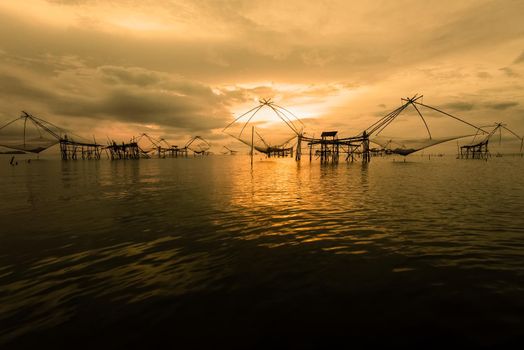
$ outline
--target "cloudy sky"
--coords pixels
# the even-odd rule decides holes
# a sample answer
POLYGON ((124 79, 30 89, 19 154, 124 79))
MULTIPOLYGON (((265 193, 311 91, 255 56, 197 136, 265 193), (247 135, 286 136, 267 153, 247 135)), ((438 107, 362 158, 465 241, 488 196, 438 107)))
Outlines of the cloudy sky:
POLYGON ((524 1, 418 1, 414 0, 378 1, 273 1, 237 0, 233 1, 103 0, 0 0, 0 120, 1 124, 17 117, 25 110, 87 137, 127 139, 144 131, 182 145, 191 135, 200 135, 217 144, 231 144, 231 140, 220 131, 238 115, 256 105, 259 98, 271 98, 303 118, 308 132, 313 134, 334 128, 345 136, 355 134, 400 104, 400 97, 424 94, 424 103, 436 106, 479 125, 502 121, 520 134, 524 134, 524 1))

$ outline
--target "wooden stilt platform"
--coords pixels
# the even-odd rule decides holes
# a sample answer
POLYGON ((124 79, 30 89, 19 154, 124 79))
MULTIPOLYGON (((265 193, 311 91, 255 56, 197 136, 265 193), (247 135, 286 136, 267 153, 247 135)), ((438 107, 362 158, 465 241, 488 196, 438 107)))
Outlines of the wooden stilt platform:
POLYGON ((488 145, 489 139, 483 141, 476 144, 470 145, 465 145, 460 147, 460 151, 459 158, 462 159, 485 159, 489 158, 490 154, 488 149, 488 145))
POLYGON ((99 160, 101 155, 102 145, 95 143, 88 143, 76 142, 67 138, 67 136, 59 140, 60 148, 61 160, 75 160, 79 159, 88 160, 99 160))
POLYGON ((113 141, 111 145, 105 147, 107 151, 108 149, 111 160, 132 159, 140 159, 140 150, 137 142, 134 142, 118 144, 113 141))
POLYGON ((337 135, 338 131, 323 131, 320 139, 312 138, 301 135, 298 137, 296 157, 295 158, 297 161, 301 159, 301 146, 303 141, 307 142, 307 145, 309 149, 309 160, 311 161, 314 155, 320 158, 321 163, 337 163, 339 160, 340 154, 346 154, 345 161, 355 161, 357 157, 362 157, 362 161, 369 162, 371 158, 369 144, 369 138, 366 132, 359 136, 338 139, 337 135))

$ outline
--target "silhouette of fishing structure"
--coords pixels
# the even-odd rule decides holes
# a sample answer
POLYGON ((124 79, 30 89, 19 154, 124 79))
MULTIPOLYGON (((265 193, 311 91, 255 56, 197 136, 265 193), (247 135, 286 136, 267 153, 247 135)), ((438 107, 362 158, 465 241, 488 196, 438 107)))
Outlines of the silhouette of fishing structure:
POLYGON ((173 145, 169 143, 163 138, 161 138, 159 142, 165 146, 158 149, 158 154, 160 158, 177 158, 180 156, 187 157, 188 155, 187 149, 183 149, 178 147, 178 145, 173 145))
POLYGON ((126 143, 122 142, 121 144, 117 143, 111 140, 109 145, 105 147, 105 150, 109 152, 109 156, 111 160, 121 160, 140 159, 141 157, 150 158, 150 156, 138 146, 138 144, 133 138, 130 142, 126 143))
POLYGON ((66 133, 63 138, 59 140, 61 158, 64 160, 71 160, 82 159, 86 160, 96 159, 100 159, 102 149, 102 145, 96 143, 96 140, 92 143, 79 142, 68 138, 66 133))
POLYGON ((187 153, 188 150, 192 151, 194 156, 199 155, 208 155, 210 154, 209 149, 211 148, 211 144, 206 140, 200 136, 194 136, 187 141, 183 148, 185 151, 187 156, 187 153))
MULTIPOLYGON (((473 141, 460 147, 458 157, 466 159, 485 159, 490 156, 488 145, 491 138, 498 133, 500 143, 502 131, 510 133, 520 141, 520 152, 522 156, 524 138, 515 133, 502 123, 496 123, 490 132, 462 119, 435 107, 422 103, 423 94, 402 98, 403 104, 375 122, 356 136, 338 138, 338 131, 323 131, 318 139, 304 133, 304 124, 295 114, 270 99, 260 99, 258 105, 239 116, 224 128, 223 132, 251 147, 252 160, 255 151, 262 153, 269 157, 294 157, 297 161, 301 160, 304 145, 309 149, 309 161, 315 156, 322 162, 338 162, 341 154, 346 154, 345 161, 353 161, 359 158, 364 162, 370 162, 371 156, 391 154, 406 156, 415 152, 449 141, 474 136, 473 141), (422 139, 399 140, 381 135, 408 108, 420 119, 428 136, 422 139), (262 109, 268 110, 291 131, 291 136, 276 144, 269 143, 261 134, 259 128, 255 128, 254 119, 262 109), (441 137, 434 137, 424 114, 427 110, 455 120, 468 127, 474 129, 475 133, 441 137), (232 127, 236 124, 241 129, 237 134, 232 127), (251 135, 245 132, 251 123, 251 135), (370 148, 370 142, 382 148, 370 148)), ((38 154, 58 143, 60 147, 60 152, 62 160, 91 159, 100 159, 102 151, 106 151, 110 159, 128 159, 151 158, 155 153, 159 158, 187 156, 190 150, 195 155, 208 155, 211 144, 200 136, 191 137, 182 148, 170 144, 164 139, 159 139, 144 133, 127 143, 108 140, 108 146, 99 145, 93 137, 93 142, 86 142, 80 137, 43 119, 34 116, 24 111, 20 117, 0 127, 0 145, 17 151, 38 154), (139 142, 148 144, 141 147, 139 142)), ((225 154, 234 154, 238 152, 224 146, 225 154)))
POLYGON ((271 99, 260 99, 258 105, 239 116, 224 128, 223 132, 243 143, 251 147, 251 155, 253 155, 255 150, 266 155, 268 157, 282 157, 293 156, 294 144, 290 142, 295 139, 298 135, 302 134, 303 126, 302 121, 287 109, 274 103, 271 99), (255 117, 262 109, 266 109, 270 111, 292 131, 292 136, 281 143, 276 144, 272 144, 266 140, 252 124, 250 137, 244 134, 247 126, 250 125, 255 117), (241 124, 241 128, 239 133, 233 133, 230 128, 236 124, 241 124))
POLYGON ((318 139, 305 134, 302 129, 297 127, 298 121, 303 126, 303 122, 286 109, 277 105, 273 101, 265 99, 259 100, 260 104, 240 116, 224 128, 224 132, 256 150, 269 156, 275 153, 283 155, 293 154, 293 147, 287 147, 295 137, 297 137, 295 159, 301 161, 303 144, 309 149, 309 160, 311 161, 314 156, 322 162, 338 162, 341 154, 345 154, 345 160, 350 162, 360 158, 363 162, 370 162, 371 156, 395 154, 405 156, 436 145, 450 141, 481 134, 490 136, 488 131, 440 109, 426 104, 422 102, 423 95, 416 94, 412 97, 401 98, 403 104, 375 122, 357 135, 343 138, 338 138, 338 131, 323 131, 318 139), (260 109, 267 106, 272 109, 283 122, 292 130, 295 135, 284 143, 275 147, 268 144, 253 126, 252 129, 251 142, 242 137, 244 131, 249 123, 260 109), (420 120, 428 136, 420 139, 414 139, 400 140, 383 136, 383 132, 408 109, 416 112, 416 116, 420 120), (450 118, 465 126, 473 131, 464 134, 452 136, 436 137, 432 134, 428 121, 424 114, 429 111, 435 113, 440 117, 450 118), (232 125, 242 120, 243 125, 239 134, 232 134, 226 131, 232 125), (380 148, 370 148, 370 142, 382 147, 380 148), (255 137, 262 142, 262 146, 255 144, 255 137), (291 113, 292 118, 281 111, 291 113))
POLYGON ((156 154, 158 158, 176 158, 179 156, 187 156, 187 149, 181 149, 177 147, 179 146, 169 144, 164 138, 156 138, 146 133, 142 133, 136 140, 139 145, 140 149, 145 153, 150 156, 156 154), (147 142, 144 146, 140 146, 141 141, 143 143, 147 142))
MULTIPOLYGON (((459 150, 458 158, 463 159, 488 159, 491 155, 488 146, 489 142, 498 132, 499 138, 499 146, 502 141, 502 134, 503 130, 509 133, 520 141, 520 151, 521 157, 523 154, 524 142, 524 138, 520 136, 513 131, 508 128, 505 124, 499 122, 494 124, 492 129, 489 133, 480 135, 476 134, 471 142, 468 144, 461 146, 459 150)), ((496 156, 501 156, 500 152, 496 156)))
POLYGON ((173 145, 167 142, 164 138, 159 138, 160 148, 158 148, 158 154, 159 158, 178 158, 179 156, 183 156, 187 157, 188 153, 187 154, 187 149, 182 149, 177 146, 178 145, 173 145))
POLYGON ((119 144, 111 140, 110 143, 105 149, 109 151, 109 156, 111 160, 124 159, 130 159, 151 158, 156 154, 158 158, 169 158, 188 157, 188 150, 201 154, 209 149, 209 143, 202 138, 198 136, 190 139, 183 148, 180 148, 176 145, 171 145, 163 138, 158 139, 146 133, 143 133, 137 137, 135 137, 128 143, 119 144), (196 140, 201 140, 207 144, 201 148, 192 149, 188 147, 196 140))
MULTIPOLYGON (((253 148, 258 151, 265 154, 268 158, 273 157, 284 157, 293 156, 293 152, 294 148, 293 144, 290 143, 297 136, 293 135, 290 139, 285 140, 284 142, 277 145, 270 145, 260 134, 257 130, 253 127, 252 131, 259 141, 262 142, 263 146, 258 146, 254 145, 253 148)), ((253 153, 253 150, 250 152, 253 153)))
MULTIPOLYGON (((149 158, 155 153, 161 158, 170 157, 187 156, 188 152, 187 147, 181 149, 174 145, 170 145, 165 139, 157 139, 145 133, 133 138, 128 142, 117 143, 116 141, 108 139, 108 144, 105 146, 96 142, 93 137, 93 142, 89 142, 77 135, 52 123, 23 111, 21 116, 0 127, 0 146, 15 150, 3 153, 29 153, 38 154, 59 143, 60 148, 60 155, 62 160, 81 160, 100 159, 104 150, 110 160, 149 158), (141 147, 139 143, 148 142, 145 146, 141 147)), ((196 153, 201 153, 202 149, 195 149, 196 153)), ((194 139, 204 140, 198 137, 194 139)))
POLYGON ((226 150, 222 152, 220 152, 224 155, 235 155, 239 152, 238 151, 231 149, 226 146, 224 146, 222 147, 226 150))
POLYGON ((356 136, 343 138, 338 138, 338 131, 323 131, 320 138, 309 137, 303 134, 298 136, 297 146, 297 150, 295 158, 297 161, 301 160, 302 154, 302 143, 306 141, 309 152, 309 161, 311 161, 314 155, 318 158, 320 158, 321 163, 326 163, 330 162, 335 163, 339 161, 340 154, 346 154, 345 161, 353 161, 361 157, 363 162, 369 162, 370 158, 369 137, 366 132, 356 136))
POLYGON ((1 127, 0 131, 17 122, 23 123, 22 134, 22 141, 19 141, 16 135, 11 135, 11 139, 7 138, 2 138, 0 145, 6 147, 26 152, 38 154, 58 143, 60 147, 61 160, 94 159, 100 159, 103 150, 107 151, 109 159, 137 159, 143 157, 149 158, 149 150, 145 150, 139 147, 138 142, 142 137, 147 137, 151 142, 155 142, 148 134, 143 134, 137 139, 133 139, 127 143, 119 143, 109 140, 108 145, 104 146, 95 142, 90 142, 78 141, 82 138, 66 130, 54 124, 23 111, 21 117, 14 120, 1 127), (29 137, 28 127, 33 126, 32 134, 36 134, 29 137))
POLYGON ((304 133, 304 124, 297 116, 287 109, 274 103, 271 99, 260 99, 259 105, 242 114, 222 130, 224 132, 250 147, 252 156, 255 150, 269 157, 275 156, 280 157, 294 156, 297 161, 301 160, 302 154, 302 148, 305 143, 309 149, 309 160, 312 160, 313 154, 323 162, 338 162, 340 153, 347 153, 346 160, 354 160, 357 156, 361 156, 365 161, 369 161, 369 140, 368 136, 365 132, 361 135, 339 139, 337 136, 338 131, 325 131, 321 134, 321 138, 310 137, 304 133), (266 141, 257 129, 252 125, 251 136, 251 140, 245 138, 244 132, 255 116, 262 108, 269 108, 292 132, 292 136, 281 143, 273 145, 266 141), (235 134, 231 133, 228 129, 233 125, 241 122, 242 126, 239 133, 235 134), (296 144, 296 151, 294 155, 295 146, 296 144))
POLYGON ((155 138, 146 133, 141 133, 135 140, 137 144, 138 144, 141 151, 149 156, 150 156, 156 152, 159 152, 159 148, 161 148, 160 140, 158 140, 155 138))
POLYGON ((0 146, 30 153, 38 154, 47 149, 57 144, 60 144, 60 155, 63 160, 88 159, 100 159, 101 152, 103 146, 95 141, 91 142, 80 141, 82 138, 76 135, 72 138, 72 133, 45 120, 23 111, 20 117, 9 122, 0 128, 0 146), (1 131, 5 131, 11 128, 15 130, 10 132, 6 132, 4 136, 1 131), (21 127, 22 140, 18 137, 18 132, 21 127))
POLYGON ((389 113, 370 126, 364 131, 370 139, 370 141, 382 147, 388 153, 406 156, 415 152, 446 142, 472 136, 479 133, 488 134, 485 130, 449 113, 428 105, 421 102, 423 95, 417 95, 401 99, 404 103, 399 107, 389 113), (380 134, 400 116, 402 112, 406 111, 408 107, 412 107, 423 124, 427 133, 428 137, 423 139, 414 139, 401 141, 386 137, 381 137, 380 134), (438 137, 440 138, 433 137, 427 121, 422 112, 422 111, 431 110, 439 115, 451 118, 475 130, 475 134, 469 134, 454 136, 438 137))

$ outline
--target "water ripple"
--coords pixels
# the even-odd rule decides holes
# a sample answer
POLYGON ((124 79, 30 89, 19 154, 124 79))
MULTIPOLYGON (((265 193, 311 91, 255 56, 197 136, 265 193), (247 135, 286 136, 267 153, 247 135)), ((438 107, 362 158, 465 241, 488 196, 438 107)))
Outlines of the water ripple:
POLYGON ((4 228, 0 253, 0 321, 8 326, 0 330, 0 343, 40 330, 58 327, 89 311, 89 304, 149 305, 155 301, 168 299, 175 303, 182 296, 219 291, 229 293, 280 286, 283 294, 275 293, 273 303, 305 298, 304 293, 323 295, 327 287, 334 294, 364 295, 372 291, 388 291, 392 282, 408 301, 412 288, 457 288, 461 279, 468 280, 472 288, 493 293, 520 293, 524 291, 524 218, 521 213, 524 196, 524 184, 520 179, 524 162, 457 162, 449 160, 402 164, 378 159, 366 166, 344 163, 329 167, 304 162, 298 165, 293 161, 256 162, 252 170, 244 157, 215 158, 205 159, 154 160, 135 162, 105 162, 81 163, 36 162, 13 169, 2 169, 1 177, 8 186, 2 188, 0 211, 4 228), (483 171, 483 177, 471 176, 477 171, 483 171), (395 284, 400 277, 404 284, 395 284))

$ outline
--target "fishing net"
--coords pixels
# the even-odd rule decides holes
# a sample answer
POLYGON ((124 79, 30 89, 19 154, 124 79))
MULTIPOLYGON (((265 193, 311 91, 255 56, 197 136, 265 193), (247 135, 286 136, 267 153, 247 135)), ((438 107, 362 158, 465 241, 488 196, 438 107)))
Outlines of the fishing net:
POLYGON ((161 141, 145 133, 143 133, 138 137, 134 140, 138 145, 140 151, 145 154, 149 154, 159 150, 157 149, 162 146, 161 145, 161 141))
POLYGON ((194 136, 196 137, 193 137, 186 143, 185 148, 189 149, 195 153, 200 154, 207 152, 211 147, 210 143, 203 138, 199 136, 194 136))
POLYGON ((494 152, 498 153, 502 152, 507 153, 518 152, 522 153, 524 148, 524 138, 520 136, 502 123, 496 123, 488 126, 482 126, 482 130, 490 130, 488 134, 484 133, 474 135, 473 138, 463 145, 465 147, 472 147, 489 142, 490 148, 494 152))
POLYGON ((465 135, 448 137, 427 139, 402 139, 385 136, 381 136, 370 137, 370 142, 374 143, 378 145, 384 149, 392 153, 406 156, 410 154, 424 149, 430 147, 446 142, 472 136, 474 135, 465 135))
POLYGON ((425 104, 421 102, 422 96, 413 96, 415 97, 403 99, 404 103, 400 106, 383 117, 366 129, 366 133, 369 135, 370 141, 380 146, 385 150, 389 152, 406 156, 410 154, 427 148, 450 141, 477 135, 487 135, 486 131, 466 121, 434 107, 425 104), (385 129, 389 137, 382 134, 385 129))
POLYGON ((262 99, 259 105, 242 114, 224 128, 223 132, 251 147, 260 152, 266 153, 281 149, 292 147, 292 140, 302 132, 303 124, 292 112, 287 109, 276 104, 270 100, 262 99))
POLYGON ((32 116, 28 114, 24 115, 0 127, 0 146, 22 151, 34 153, 39 153, 58 143, 63 130, 41 119, 32 116))

